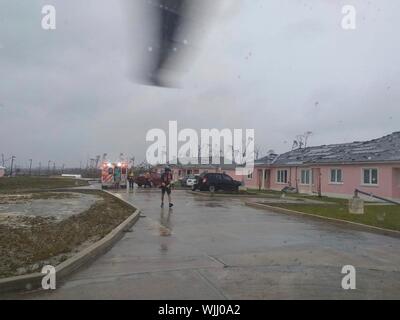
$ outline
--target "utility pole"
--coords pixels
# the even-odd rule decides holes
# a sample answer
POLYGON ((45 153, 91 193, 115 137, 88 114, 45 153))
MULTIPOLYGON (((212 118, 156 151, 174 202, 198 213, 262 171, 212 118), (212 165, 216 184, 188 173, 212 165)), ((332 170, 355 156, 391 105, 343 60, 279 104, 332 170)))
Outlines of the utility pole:
POLYGON ((30 163, 29 172, 29 176, 31 176, 32 170, 32 159, 29 159, 30 163))
POLYGON ((39 171, 38 174, 40 178, 41 175, 41 162, 39 162, 39 171))
POLYGON ((48 163, 48 169, 47 172, 48 170, 48 175, 50 175, 50 166, 51 160, 49 160, 48 163))
POLYGON ((13 171, 13 167, 14 161, 16 157, 14 156, 12 156, 11 159, 11 164, 10 173, 10 177, 12 177, 13 171))
POLYGON ((2 166, 5 167, 5 163, 4 154, 2 154, 2 166))
POLYGON ((53 162, 53 175, 55 175, 56 164, 57 163, 53 162))
POLYGON ((65 164, 62 165, 61 175, 63 175, 65 166, 65 164))

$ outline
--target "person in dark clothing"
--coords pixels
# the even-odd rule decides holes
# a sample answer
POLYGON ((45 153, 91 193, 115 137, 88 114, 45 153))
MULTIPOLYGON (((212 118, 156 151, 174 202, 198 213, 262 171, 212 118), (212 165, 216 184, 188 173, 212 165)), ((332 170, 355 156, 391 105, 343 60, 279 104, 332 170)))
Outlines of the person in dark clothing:
POLYGON ((172 170, 168 167, 166 167, 164 172, 161 176, 161 189, 162 193, 161 198, 161 207, 164 207, 164 202, 165 194, 166 192, 168 196, 169 206, 171 209, 173 206, 171 198, 172 181, 173 179, 171 171, 172 170))
POLYGON ((129 187, 132 191, 134 188, 134 175, 133 171, 131 171, 128 176, 129 186, 129 187))

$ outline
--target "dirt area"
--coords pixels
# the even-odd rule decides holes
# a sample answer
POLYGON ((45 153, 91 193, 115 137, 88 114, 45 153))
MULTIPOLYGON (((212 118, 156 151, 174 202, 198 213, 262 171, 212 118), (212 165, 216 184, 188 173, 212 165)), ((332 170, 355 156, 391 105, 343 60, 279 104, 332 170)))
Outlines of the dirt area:
POLYGON ((88 209, 97 201, 101 200, 102 198, 94 194, 90 194, 71 192, 39 192, 35 193, 27 193, 7 195, 0 194, 0 224, 8 223, 8 216, 30 216, 53 217, 59 220, 64 219, 72 215, 80 213, 88 209))
POLYGON ((11 197, 9 201, 27 201, 33 199, 53 198, 63 199, 85 195, 93 196, 98 199, 86 210, 80 213, 69 216, 61 220, 54 216, 36 216, 16 214, 8 214, 6 223, 0 223, 0 278, 36 272, 40 271, 42 266, 49 264, 55 266, 67 259, 77 252, 105 236, 132 214, 132 208, 109 195, 98 191, 79 191, 72 195, 68 193, 53 194, 23 194, 11 197))
POLYGON ((44 177, 36 177, 23 176, 19 177, 0 177, 0 194, 7 194, 18 193, 24 191, 35 190, 35 191, 39 190, 61 188, 66 188, 83 186, 87 186, 88 182, 83 180, 67 178, 63 178, 57 177, 58 178, 44 177))

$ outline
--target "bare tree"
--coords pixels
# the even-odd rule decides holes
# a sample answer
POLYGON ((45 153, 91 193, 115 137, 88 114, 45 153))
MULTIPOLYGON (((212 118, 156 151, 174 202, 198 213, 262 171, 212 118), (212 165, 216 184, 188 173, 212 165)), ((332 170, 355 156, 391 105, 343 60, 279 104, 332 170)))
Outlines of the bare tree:
POLYGON ((308 146, 308 142, 309 138, 313 133, 312 131, 308 131, 304 133, 297 135, 294 141, 293 142, 292 150, 305 148, 308 146))
POLYGON ((306 148, 308 145, 308 141, 309 137, 313 135, 313 132, 312 131, 308 131, 304 134, 305 146, 306 148))

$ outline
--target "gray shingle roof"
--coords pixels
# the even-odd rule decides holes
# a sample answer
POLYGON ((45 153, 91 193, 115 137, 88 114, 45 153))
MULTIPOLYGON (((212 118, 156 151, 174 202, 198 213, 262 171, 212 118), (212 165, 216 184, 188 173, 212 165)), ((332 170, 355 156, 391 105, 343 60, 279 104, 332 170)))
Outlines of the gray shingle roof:
POLYGON ((387 162, 400 162, 400 132, 396 132, 381 138, 363 142, 357 142, 341 144, 327 145, 297 149, 280 155, 273 163, 273 165, 292 165, 313 164, 317 163, 322 164, 327 163, 331 164, 340 163, 351 163, 368 162, 372 163, 387 162))
POLYGON ((279 155, 272 153, 260 159, 256 160, 255 159, 255 164, 258 165, 269 165, 273 163, 279 155))

